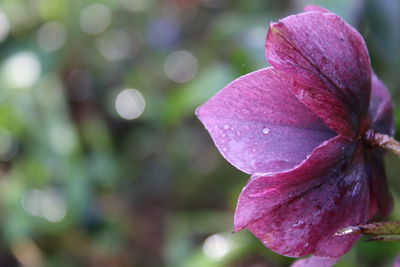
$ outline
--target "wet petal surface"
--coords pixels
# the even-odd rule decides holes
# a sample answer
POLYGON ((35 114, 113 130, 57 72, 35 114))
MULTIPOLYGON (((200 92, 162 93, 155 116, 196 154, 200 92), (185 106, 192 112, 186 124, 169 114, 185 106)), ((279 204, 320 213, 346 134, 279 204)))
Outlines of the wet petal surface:
POLYGON ((330 267, 337 263, 340 259, 341 258, 321 258, 313 256, 310 257, 305 259, 301 259, 294 262, 291 266, 292 267, 330 267))
POLYGON ((368 52, 363 39, 358 32, 333 13, 307 12, 285 18, 276 23, 271 24, 266 43, 266 55, 268 60, 274 68, 292 75, 295 80, 295 93, 299 100, 308 106, 316 114, 321 117, 330 128, 341 134, 350 138, 358 134, 361 119, 366 115, 369 101, 371 82, 371 69, 368 52))
POLYGON ((393 104, 391 98, 390 93, 383 82, 373 73, 372 79, 372 83, 371 98, 369 108, 369 114, 372 120, 372 127, 377 131, 381 133, 392 135, 394 134, 394 123, 393 104))
POLYGON ((216 145, 224 157, 237 168, 248 173, 256 173, 277 172, 292 168, 300 163, 311 153, 314 148, 335 135, 325 124, 292 94, 293 81, 290 76, 276 72, 272 67, 254 72, 235 80, 197 110, 197 115, 210 133, 216 145))
POLYGON ((310 254, 322 257, 339 257, 348 251, 359 237, 354 235, 342 236, 333 236, 336 231, 347 226, 366 222, 368 214, 368 200, 369 196, 366 172, 361 148, 357 145, 351 143, 341 136, 337 136, 318 147, 309 158, 294 170, 273 175, 257 176, 252 178, 241 194, 235 216, 235 231, 247 228, 252 232, 268 247, 275 252, 288 256, 298 257, 310 254))
POLYGON ((368 178, 370 191, 370 197, 369 204, 370 202, 369 215, 370 218, 377 214, 378 214, 384 217, 389 215, 393 208, 393 199, 388 186, 384 163, 383 158, 384 151, 379 148, 374 148, 371 150, 366 152, 365 158, 366 160, 366 166, 368 174, 368 178))

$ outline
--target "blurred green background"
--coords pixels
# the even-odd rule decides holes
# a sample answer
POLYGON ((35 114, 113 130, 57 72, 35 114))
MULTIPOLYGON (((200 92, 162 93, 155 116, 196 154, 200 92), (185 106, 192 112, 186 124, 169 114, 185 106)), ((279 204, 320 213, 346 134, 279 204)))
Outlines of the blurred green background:
MULTIPOLYGON (((241 266, 245 267, 288 266, 293 260, 270 252, 248 232, 233 234, 233 216, 237 198, 248 177, 227 163, 217 151, 207 133, 194 115, 194 109, 236 77, 266 66, 264 44, 269 22, 302 10, 303 6, 310 3, 319 4, 336 12, 360 30, 366 39, 375 70, 390 88, 396 104, 400 104, 400 0, 332 0, 318 1, 296 0, 71 0, 0 0, 0 266, 179 266, 186 267, 241 266)), ((354 249, 342 259, 338 266, 390 266, 400 249, 400 243, 389 242, 377 243, 360 241, 354 249)), ((398 200, 400 192, 400 160, 388 155, 387 164, 391 188, 398 200)), ((400 219, 400 208, 397 204, 391 219, 400 219)))

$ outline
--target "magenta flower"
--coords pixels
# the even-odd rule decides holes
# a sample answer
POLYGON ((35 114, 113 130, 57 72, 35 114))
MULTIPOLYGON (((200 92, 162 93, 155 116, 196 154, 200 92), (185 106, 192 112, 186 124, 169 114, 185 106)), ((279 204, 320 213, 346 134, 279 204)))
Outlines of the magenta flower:
POLYGON ((361 35, 339 17, 327 10, 314 6, 309 6, 304 13, 290 16, 270 25, 266 45, 266 56, 272 67, 253 72, 232 82, 197 110, 197 115, 209 132, 220 152, 231 164, 252 176, 240 195, 235 216, 235 231, 248 229, 273 251, 287 256, 298 257, 310 254, 325 258, 333 258, 341 256, 351 248, 360 235, 334 235, 338 230, 350 225, 362 224, 376 214, 386 216, 391 212, 392 200, 387 187, 381 149, 370 144, 365 136, 372 131, 393 135, 393 108, 388 90, 372 71, 367 48, 361 35))

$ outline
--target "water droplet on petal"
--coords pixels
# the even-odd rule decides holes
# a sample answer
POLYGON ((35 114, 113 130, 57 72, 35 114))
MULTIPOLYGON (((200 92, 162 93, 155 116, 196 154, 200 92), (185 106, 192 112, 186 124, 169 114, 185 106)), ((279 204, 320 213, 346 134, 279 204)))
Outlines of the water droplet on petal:
POLYGON ((222 127, 226 130, 227 130, 231 127, 230 126, 226 124, 222 127))
POLYGON ((267 135, 265 134, 268 134, 270 131, 270 129, 266 127, 262 130, 263 134, 267 135))
POLYGON ((238 136, 242 136, 242 133, 240 131, 236 131, 236 133, 238 136))

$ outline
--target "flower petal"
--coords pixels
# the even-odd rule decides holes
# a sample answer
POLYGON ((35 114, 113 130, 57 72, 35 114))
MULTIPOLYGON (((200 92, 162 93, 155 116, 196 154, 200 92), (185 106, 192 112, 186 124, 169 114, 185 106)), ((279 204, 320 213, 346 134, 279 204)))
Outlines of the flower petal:
POLYGON ((359 237, 358 235, 335 236, 335 232, 345 227, 366 222, 368 211, 368 187, 365 167, 361 147, 356 144, 349 142, 344 136, 337 136, 317 147, 309 158, 293 170, 277 174, 254 176, 241 193, 235 216, 235 230, 248 229, 273 251, 287 256, 298 257, 310 254, 321 257, 338 257, 350 250, 353 244, 359 237))
POLYGON ((350 138, 358 134, 360 122, 367 113, 370 94, 371 78, 371 67, 368 52, 363 39, 359 33, 334 13, 307 12, 287 17, 276 23, 271 24, 266 43, 266 55, 271 65, 278 70, 291 74, 296 81, 295 93, 299 100, 309 107, 313 112, 323 119, 330 128, 341 134, 350 138))
MULTIPOLYGON (((372 217, 378 213, 380 215, 384 217, 388 216, 391 212, 393 207, 393 200, 388 186, 383 159, 384 150, 383 152, 381 148, 373 148, 366 156, 367 167, 369 176, 370 192, 370 206, 369 217, 372 217)), ((369 108, 369 112, 372 122, 372 127, 378 132, 391 135, 394 135, 394 122, 393 105, 389 91, 381 80, 373 73, 372 78, 372 83, 371 98, 369 108)))
POLYGON ((393 136, 394 132, 394 123, 393 104, 391 98, 390 93, 383 82, 374 74, 372 76, 372 81, 371 98, 369 108, 369 113, 371 117, 373 126, 372 127, 377 131, 381 133, 388 134, 393 136))
POLYGON ((397 256, 393 265, 393 267, 400 267, 400 255, 397 255, 397 256))
POLYGON ((373 148, 372 150, 366 153, 366 165, 368 176, 370 192, 369 209, 369 218, 370 218, 377 214, 384 217, 388 216, 391 212, 393 208, 393 199, 388 186, 385 169, 383 158, 384 151, 380 148, 373 148))
POLYGON ((341 258, 323 258, 312 256, 304 259, 300 259, 294 262, 291 266, 292 267, 330 267, 337 263, 340 259, 341 258))
POLYGON ((277 72, 271 68, 267 68, 246 75, 234 81, 198 109, 196 113, 211 135, 216 145, 224 157, 237 168, 247 173, 268 172, 275 172, 289 169, 301 163, 319 144, 335 135, 325 124, 304 105, 291 94, 292 80, 290 76, 277 72))
POLYGON ((317 12, 326 13, 331 13, 331 11, 329 11, 329 10, 319 6, 315 5, 307 5, 304 7, 304 11, 309 12, 313 11, 317 12))

